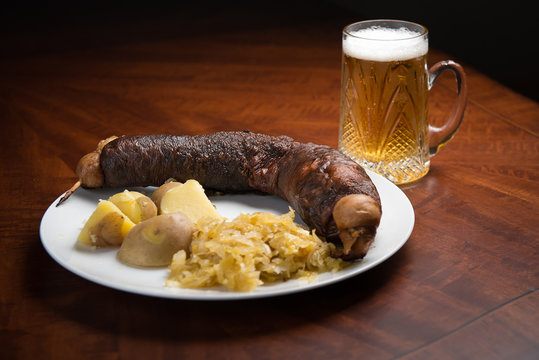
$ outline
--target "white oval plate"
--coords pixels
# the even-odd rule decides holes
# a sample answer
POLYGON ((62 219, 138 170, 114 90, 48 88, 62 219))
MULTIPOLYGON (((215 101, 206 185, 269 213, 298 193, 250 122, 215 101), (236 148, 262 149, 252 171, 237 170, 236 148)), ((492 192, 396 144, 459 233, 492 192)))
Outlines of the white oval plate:
MULTIPOLYGON (((127 266, 116 259, 117 249, 108 249, 86 250, 76 245, 76 239, 85 221, 95 209, 99 199, 106 199, 113 194, 124 189, 105 189, 93 190, 77 189, 62 206, 56 207, 57 200, 52 203, 43 216, 40 227, 40 233, 42 244, 51 257, 66 269, 86 279, 108 287, 128 292, 157 297, 196 300, 232 300, 276 296, 309 290, 341 281, 366 271, 383 262, 395 253, 405 244, 412 232, 415 220, 413 208, 405 194, 396 186, 381 176, 369 171, 369 175, 378 189, 381 199, 383 212, 380 225, 372 247, 364 259, 338 272, 320 274, 314 282, 308 282, 304 280, 292 280, 261 285, 251 293, 233 292, 223 288, 195 289, 172 288, 164 286, 169 274, 168 268, 150 269, 143 269, 127 266)), ((258 211, 264 211, 280 214, 288 212, 288 203, 277 197, 251 194, 244 195, 225 195, 211 198, 220 214, 232 220, 241 212, 248 213, 258 211)), ((138 188, 136 190, 149 193, 155 188, 138 188)), ((297 217, 298 222, 302 221, 297 217)))

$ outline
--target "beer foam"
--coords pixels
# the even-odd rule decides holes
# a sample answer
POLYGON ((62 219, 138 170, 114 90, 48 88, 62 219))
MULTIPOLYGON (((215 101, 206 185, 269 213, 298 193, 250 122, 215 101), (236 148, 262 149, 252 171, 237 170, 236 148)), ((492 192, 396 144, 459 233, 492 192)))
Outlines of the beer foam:
POLYGON ((428 50, 428 40, 421 33, 412 31, 406 28, 402 28, 396 29, 374 26, 368 28, 355 31, 350 31, 343 39, 343 52, 349 56, 368 60, 379 61, 390 61, 405 60, 418 57, 426 54, 428 50))

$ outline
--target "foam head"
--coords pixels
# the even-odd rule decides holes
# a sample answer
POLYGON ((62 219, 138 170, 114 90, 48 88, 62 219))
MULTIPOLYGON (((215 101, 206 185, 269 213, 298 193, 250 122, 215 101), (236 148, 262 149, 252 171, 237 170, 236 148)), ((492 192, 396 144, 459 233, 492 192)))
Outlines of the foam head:
POLYGON ((376 61, 392 61, 405 60, 418 57, 424 55, 428 52, 428 41, 427 37, 420 33, 408 29, 404 27, 400 28, 389 28, 377 26, 367 28, 353 31, 349 31, 343 38, 343 52, 348 55, 357 58, 376 61))

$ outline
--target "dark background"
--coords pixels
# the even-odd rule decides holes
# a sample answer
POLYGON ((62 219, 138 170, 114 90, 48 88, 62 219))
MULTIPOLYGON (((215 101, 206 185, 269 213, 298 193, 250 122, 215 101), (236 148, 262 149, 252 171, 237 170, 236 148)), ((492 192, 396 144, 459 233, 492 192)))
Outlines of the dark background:
POLYGON ((339 43, 343 25, 360 20, 379 18, 390 18, 419 22, 430 30, 430 45, 449 54, 452 59, 473 67, 518 92, 537 101, 539 97, 538 85, 537 42, 535 38, 538 34, 537 13, 531 9, 532 1, 442 1, 365 1, 343 0, 309 1, 219 1, 90 1, 78 3, 71 1, 55 1, 51 2, 21 1, 2 5, 0 13, 0 39, 2 43, 1 60, 15 60, 54 52, 75 50, 79 46, 98 48, 110 44, 157 40, 172 36, 196 36, 197 31, 220 31, 225 28, 239 30, 284 25, 291 22, 318 22, 335 33, 335 41, 339 43), (190 34, 176 25, 190 21, 192 13, 207 14, 205 23, 192 23, 190 34), (240 12, 245 20, 242 24, 226 23, 227 13, 240 12), (248 15, 253 12, 259 15, 256 22, 248 15), (261 12, 265 16, 260 20, 261 12))

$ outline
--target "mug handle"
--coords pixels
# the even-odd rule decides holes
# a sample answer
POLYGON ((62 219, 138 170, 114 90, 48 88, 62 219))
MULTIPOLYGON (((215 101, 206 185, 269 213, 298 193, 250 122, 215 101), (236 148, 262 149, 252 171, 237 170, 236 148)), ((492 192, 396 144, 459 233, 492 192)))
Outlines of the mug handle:
POLYGON ((432 90, 431 89, 439 75, 446 70, 452 70, 455 75, 457 83, 457 96, 455 104, 453 108, 452 113, 446 123, 440 127, 429 125, 429 146, 430 156, 434 156, 454 135, 461 123, 463 118, 465 108, 467 103, 468 91, 467 80, 466 75, 461 65, 450 60, 438 62, 429 69, 428 80, 428 90, 432 90))

